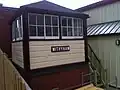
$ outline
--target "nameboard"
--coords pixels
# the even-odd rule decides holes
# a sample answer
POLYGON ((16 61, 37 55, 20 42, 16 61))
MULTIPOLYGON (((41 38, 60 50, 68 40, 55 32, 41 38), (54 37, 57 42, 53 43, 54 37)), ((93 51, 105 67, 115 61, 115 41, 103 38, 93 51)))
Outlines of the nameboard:
POLYGON ((51 48, 51 52, 65 52, 70 51, 70 46, 52 46, 51 48))

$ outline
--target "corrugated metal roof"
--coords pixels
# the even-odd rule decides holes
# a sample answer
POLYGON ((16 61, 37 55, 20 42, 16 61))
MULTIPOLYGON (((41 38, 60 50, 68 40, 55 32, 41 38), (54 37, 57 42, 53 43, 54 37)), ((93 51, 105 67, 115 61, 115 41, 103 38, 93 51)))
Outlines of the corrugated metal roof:
POLYGON ((116 33, 120 33, 120 21, 115 21, 117 22, 112 22, 101 24, 92 25, 88 26, 87 31, 88 36, 97 35, 111 34, 116 33))

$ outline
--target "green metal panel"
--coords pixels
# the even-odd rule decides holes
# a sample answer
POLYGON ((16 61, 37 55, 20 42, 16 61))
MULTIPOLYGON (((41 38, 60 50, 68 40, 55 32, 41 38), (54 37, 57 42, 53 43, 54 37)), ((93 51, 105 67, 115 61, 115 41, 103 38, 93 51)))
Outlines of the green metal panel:
POLYGON ((100 7, 89 10, 84 12, 84 13, 89 15, 90 17, 88 20, 88 25, 90 25, 100 23, 108 22, 113 21, 120 20, 120 9, 119 11, 120 5, 120 1, 118 1, 118 2, 107 5, 100 7))
MULTIPOLYGON (((120 87, 120 46, 118 46, 115 44, 115 40, 118 39, 120 39, 120 36, 111 35, 109 36, 100 36, 88 37, 88 42, 91 46, 93 50, 101 61, 103 66, 104 66, 105 69, 108 69, 108 78, 109 82, 111 82, 115 80, 115 76, 117 76, 118 80, 118 84, 120 87)), ((115 83, 116 82, 112 83, 115 84, 115 83)))

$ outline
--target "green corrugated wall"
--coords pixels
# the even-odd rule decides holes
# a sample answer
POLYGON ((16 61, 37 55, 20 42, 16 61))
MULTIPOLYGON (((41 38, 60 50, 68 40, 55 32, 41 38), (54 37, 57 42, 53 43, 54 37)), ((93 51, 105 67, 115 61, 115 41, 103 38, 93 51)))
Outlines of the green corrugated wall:
MULTIPOLYGON (((96 36, 88 37, 88 42, 91 46, 93 50, 101 61, 103 66, 104 66, 104 68, 108 70, 108 76, 109 82, 111 82, 115 80, 115 77, 116 75, 119 81, 118 84, 120 87, 120 46, 117 46, 115 43, 115 41, 116 39, 120 39, 120 34, 119 36, 117 35, 109 35, 107 36, 96 36)), ((116 84, 114 83, 113 83, 114 85, 116 84)))

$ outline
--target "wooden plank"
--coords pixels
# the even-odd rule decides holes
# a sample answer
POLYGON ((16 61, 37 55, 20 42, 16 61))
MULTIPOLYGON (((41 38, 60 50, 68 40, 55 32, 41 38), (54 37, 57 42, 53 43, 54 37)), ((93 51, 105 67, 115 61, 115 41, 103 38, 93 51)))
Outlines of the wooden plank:
POLYGON ((73 58, 75 59, 62 60, 55 61, 57 60, 49 62, 36 63, 32 64, 31 65, 31 69, 41 68, 46 67, 54 66, 59 65, 69 64, 73 63, 84 62, 84 58, 80 60, 78 57, 77 59, 73 58))
POLYGON ((33 69, 40 68, 44 66, 44 67, 51 66, 61 65, 73 63, 86 61, 85 60, 85 56, 84 53, 85 55, 84 46, 84 40, 76 40, 74 41, 48 41, 49 42, 44 41, 38 42, 40 41, 30 41, 30 65, 31 63, 30 68, 33 69), (70 47, 70 51, 68 52, 64 52, 52 53, 51 50, 51 46, 58 46, 60 45, 69 45, 70 47))
POLYGON ((74 90, 104 90, 102 88, 98 88, 96 87, 92 84, 88 85, 87 85, 80 88, 74 90))
POLYGON ((12 61, 21 67, 24 68, 23 59, 23 45, 22 44, 24 43, 20 42, 16 42, 18 43, 12 43, 12 61))
POLYGON ((0 49, 0 90, 4 90, 5 85, 4 84, 4 72, 3 69, 4 71, 3 62, 3 58, 2 54, 3 54, 0 49))
MULTIPOLYGON (((0 90, 27 90, 24 83, 27 83, 25 81, 21 76, 17 70, 13 65, 10 60, 9 60, 5 54, 3 54, 3 53, 0 48, 0 90)), ((31 90, 29 86, 28 86, 30 90, 31 90)))

